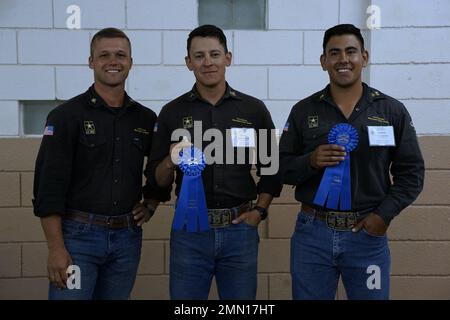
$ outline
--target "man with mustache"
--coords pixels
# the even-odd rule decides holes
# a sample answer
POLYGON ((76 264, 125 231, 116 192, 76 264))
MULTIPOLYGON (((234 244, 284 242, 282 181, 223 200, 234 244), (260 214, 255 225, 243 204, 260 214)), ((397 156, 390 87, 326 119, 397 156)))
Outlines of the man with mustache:
POLYGON ((330 81, 326 88, 300 101, 292 108, 280 141, 280 167, 283 183, 296 186, 295 197, 302 205, 291 241, 291 261, 292 291, 294 299, 334 299, 340 275, 349 299, 389 299, 390 256, 386 232, 392 219, 417 198, 423 187, 424 165, 411 117, 402 103, 363 83, 361 78, 362 70, 368 64, 368 53, 364 47, 364 40, 359 29, 352 25, 343 24, 332 27, 325 32, 320 60, 323 70, 328 72, 330 81), (336 192, 340 203, 337 207, 336 192))

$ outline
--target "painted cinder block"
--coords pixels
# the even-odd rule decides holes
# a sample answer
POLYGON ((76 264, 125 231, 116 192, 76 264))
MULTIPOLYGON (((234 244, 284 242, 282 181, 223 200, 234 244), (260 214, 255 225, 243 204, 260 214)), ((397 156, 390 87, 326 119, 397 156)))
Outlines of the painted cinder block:
POLYGON ((301 0, 269 0, 268 6, 269 10, 268 14, 269 18, 269 29, 326 29, 338 23, 339 9, 339 0, 319 0, 315 1, 301 0))
POLYGON ((18 58, 20 64, 46 64, 50 65, 61 64, 87 64, 89 55, 89 32, 81 30, 22 30, 18 32, 18 58))
POLYGON ((303 36, 302 32, 296 31, 234 31, 234 38, 235 49, 234 54, 234 63, 237 65, 241 64, 248 65, 293 65, 302 63, 303 41, 303 36))
POLYGON ((2 65, 0 68, 0 73, 3 77, 0 77, 0 99, 7 100, 51 100, 55 98, 55 90, 54 67, 50 66, 33 66, 11 65, 10 66, 2 65), (39 82, 35 80, 39 78, 39 82))
POLYGON ((52 0, 2 0, 0 3, 0 27, 23 28, 50 28, 53 26, 52 13, 52 0))
POLYGON ((0 119, 1 123, 0 128, 0 136, 17 136, 19 133, 19 107, 17 101, 0 101, 0 119))
POLYGON ((375 4, 379 6, 381 13, 381 28, 388 27, 429 26, 450 26, 450 22, 449 18, 450 12, 450 2, 439 0, 421 1, 399 0, 394 1, 388 0, 377 0, 375 4))
POLYGON ((230 86, 234 89, 262 100, 267 98, 267 68, 265 67, 234 66, 227 68, 227 80, 230 86))
POLYGON ((373 30, 371 34, 371 62, 374 63, 432 63, 450 62, 450 53, 448 49, 448 44, 444 39, 450 38, 450 28, 402 28, 388 29, 373 30))
POLYGON ((197 0, 154 0, 150 1, 144 0, 127 0, 127 27, 130 29, 155 29, 159 30, 164 29, 192 29, 197 26, 197 0))
POLYGON ((69 18, 69 26, 71 26, 72 18, 74 11, 70 6, 74 5, 78 6, 80 13, 80 29, 101 29, 107 27, 113 27, 121 29, 125 28, 125 0, 98 0, 94 1, 84 0, 79 0, 75 1, 71 0, 59 0, 54 2, 54 22, 55 28, 67 28, 67 21, 69 18))
MULTIPOLYGON (((0 50, 0 64, 13 64, 17 63, 17 58, 16 31, 12 29, 5 29, 0 31, 0 46, 3 50, 0 50)), ((1 12, 0 15, 1 17, 1 12)))
POLYGON ((56 98, 59 100, 68 100, 80 94, 85 92, 93 83, 94 79, 93 75, 93 71, 87 66, 67 66, 63 67, 56 67, 56 98))
POLYGON ((322 68, 318 66, 305 66, 293 67, 282 66, 278 67, 269 67, 269 99, 296 99, 301 100, 322 89, 328 84, 328 74, 322 70, 322 68))
POLYGON ((190 90, 194 82, 194 78, 190 71, 183 67, 173 66, 175 67, 160 67, 136 66, 130 74, 129 77, 129 95, 135 99, 154 99, 156 100, 173 99, 190 90))
POLYGON ((450 94, 448 89, 450 86, 450 64, 426 64, 424 65, 372 65, 370 77, 372 86, 397 99, 407 99, 416 98, 425 99, 429 98, 432 99, 449 98, 450 94))

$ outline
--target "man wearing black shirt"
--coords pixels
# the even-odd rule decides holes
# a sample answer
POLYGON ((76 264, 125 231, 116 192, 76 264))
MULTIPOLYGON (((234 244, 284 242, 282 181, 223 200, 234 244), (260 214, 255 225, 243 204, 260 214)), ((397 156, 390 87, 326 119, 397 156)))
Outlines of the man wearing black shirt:
MULTIPOLYGON (((303 204, 291 242, 291 264, 293 299, 334 299, 339 278, 341 275, 349 299, 388 299, 389 293, 390 257, 386 233, 390 221, 417 198, 423 186, 424 164, 411 118, 402 103, 361 82, 361 69, 367 65, 368 56, 360 30, 352 25, 338 25, 326 31, 323 43, 323 53, 320 59, 323 70, 328 71, 330 83, 326 88, 299 102, 293 107, 284 129, 280 142, 280 168, 284 183, 296 186, 295 198, 303 204), (353 126, 358 136, 356 148, 350 152, 350 209, 332 208, 330 194, 325 205, 318 200, 319 191, 325 170, 335 170, 340 163, 344 162, 347 155, 343 146, 330 143, 328 137, 330 130, 340 123, 353 126)), ((343 202, 345 191, 340 190, 340 207, 343 202)), ((341 143, 351 140, 344 134, 341 143)))
POLYGON ((142 173, 144 157, 148 157, 150 153, 153 130, 156 119, 155 113, 132 100, 124 90, 125 82, 132 65, 130 40, 121 30, 108 28, 98 32, 92 39, 89 66, 94 72, 94 84, 84 93, 67 101, 49 113, 41 145, 36 162, 34 184, 34 213, 40 218, 48 243, 49 252, 48 263, 48 275, 50 282, 49 299, 127 299, 133 287, 141 252, 142 230, 141 225, 150 219, 158 203, 158 190, 148 185, 142 188, 142 173), (67 270, 75 272, 68 278, 67 270), (141 203, 143 194, 145 201, 141 203))
MULTIPOLYGON (((266 217, 268 208, 274 196, 278 196, 282 188, 275 174, 264 175, 263 170, 268 168, 257 161, 257 175, 262 175, 257 185, 251 175, 251 164, 248 157, 246 162, 242 164, 217 161, 213 163, 207 163, 202 175, 208 213, 210 229, 206 231, 190 232, 185 229, 179 230, 172 230, 170 248, 170 294, 172 299, 207 299, 212 279, 215 276, 220 299, 255 299, 257 280, 257 259, 259 238, 257 228, 260 221, 266 217), (252 201, 258 199, 254 207, 252 201)), ((201 135, 214 128, 220 134, 222 143, 219 147, 226 154, 225 144, 234 141, 231 148, 233 156, 237 149, 250 149, 256 140, 265 139, 259 135, 259 129, 269 130, 267 137, 269 141, 271 132, 274 127, 270 114, 262 101, 232 89, 225 80, 225 68, 231 64, 231 53, 227 49, 225 36, 222 30, 212 25, 204 25, 193 30, 188 37, 186 65, 195 74, 196 82, 192 90, 170 102, 163 108, 159 116, 151 157, 151 165, 148 169, 154 176, 158 185, 170 189, 175 176, 176 188, 175 193, 179 196, 183 175, 177 166, 177 158, 173 159, 171 155, 177 155, 181 147, 189 145, 186 141, 176 144, 171 140, 172 133, 178 129, 186 129, 193 138, 191 141, 205 152, 210 140, 203 138, 203 142, 195 140, 196 123, 202 125, 201 135), (227 137, 227 130, 231 132, 231 136, 227 137)))

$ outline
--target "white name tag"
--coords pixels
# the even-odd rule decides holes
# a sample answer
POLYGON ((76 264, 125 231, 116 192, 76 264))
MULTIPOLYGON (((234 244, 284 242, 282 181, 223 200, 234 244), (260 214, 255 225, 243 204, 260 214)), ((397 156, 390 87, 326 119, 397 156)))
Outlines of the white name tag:
POLYGON ((255 129, 253 128, 231 128, 231 132, 232 146, 235 147, 255 147, 255 129))
POLYGON ((369 145, 372 146, 395 146, 395 140, 394 135, 393 126, 368 126, 368 131, 369 145))

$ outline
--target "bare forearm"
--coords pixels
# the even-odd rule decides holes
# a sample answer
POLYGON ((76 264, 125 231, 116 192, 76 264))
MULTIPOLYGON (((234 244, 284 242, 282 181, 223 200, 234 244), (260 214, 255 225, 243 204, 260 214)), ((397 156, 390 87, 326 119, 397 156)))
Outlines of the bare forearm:
POLYGON ((171 161, 170 156, 167 156, 164 160, 159 163, 156 169, 155 176, 156 181, 159 187, 166 187, 172 184, 174 177, 174 172, 175 166, 171 161))
POLYGON ((144 199, 144 203, 146 207, 151 208, 155 211, 158 206, 160 202, 159 200, 151 199, 144 199))
POLYGON ((257 201, 256 205, 262 207, 266 209, 268 209, 273 198, 274 197, 270 194, 266 193, 260 193, 258 198, 257 201))
POLYGON ((62 220, 60 215, 57 214, 41 218, 41 224, 45 234, 48 244, 48 249, 54 249, 65 248, 63 235, 62 230, 62 220))

